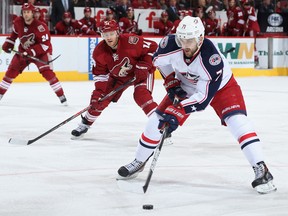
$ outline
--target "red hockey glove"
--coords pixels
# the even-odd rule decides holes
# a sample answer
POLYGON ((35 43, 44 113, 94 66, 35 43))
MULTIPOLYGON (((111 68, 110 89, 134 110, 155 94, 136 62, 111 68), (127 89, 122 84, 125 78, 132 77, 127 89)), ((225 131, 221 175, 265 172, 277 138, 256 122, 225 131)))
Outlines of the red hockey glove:
POLYGON ((182 83, 177 79, 175 77, 175 72, 169 75, 169 76, 165 78, 164 82, 164 86, 166 89, 168 95, 171 101, 174 101, 175 95, 180 101, 186 99, 187 93, 187 92, 182 89, 180 85, 182 83))
POLYGON ((13 41, 9 41, 11 40, 7 41, 7 39, 2 46, 2 50, 7 53, 11 53, 12 49, 14 48, 14 44, 13 41))
POLYGON ((162 119, 159 119, 159 122, 158 129, 163 130, 164 128, 164 127, 168 126, 168 131, 167 131, 169 134, 176 130, 180 124, 180 127, 184 122, 186 119, 186 114, 184 109, 180 104, 175 107, 171 105, 166 108, 163 115, 162 114, 162 119))
POLYGON ((101 111, 105 108, 103 103, 100 101, 99 100, 105 95, 101 92, 96 90, 94 90, 91 96, 90 105, 92 109, 101 111))
POLYGON ((148 77, 149 69, 152 66, 150 66, 145 62, 138 62, 135 67, 134 73, 135 75, 135 79, 136 77, 135 83, 139 83, 145 81, 146 81, 147 77, 148 77))

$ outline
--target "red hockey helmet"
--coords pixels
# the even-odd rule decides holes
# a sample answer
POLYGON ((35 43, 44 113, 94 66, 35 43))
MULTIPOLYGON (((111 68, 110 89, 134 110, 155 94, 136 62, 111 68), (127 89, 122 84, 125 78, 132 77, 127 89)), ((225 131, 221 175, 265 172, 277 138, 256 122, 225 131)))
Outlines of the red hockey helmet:
POLYGON ((119 29, 118 23, 114 20, 109 20, 111 21, 106 21, 102 22, 101 27, 100 25, 101 33, 103 33, 113 31, 118 31, 119 29))
POLYGON ((62 18, 64 19, 68 18, 72 18, 71 13, 69 12, 64 12, 62 18))
POLYGON ((39 7, 35 7, 34 12, 36 12, 41 13, 41 9, 39 7))
POLYGON ((30 10, 34 12, 35 8, 33 4, 29 3, 24 3, 21 8, 23 12, 25 10, 30 10))
POLYGON ((89 12, 91 13, 92 11, 90 7, 85 7, 84 9, 84 13, 89 12))
POLYGON ((111 15, 113 15, 113 11, 111 9, 107 9, 106 12, 106 16, 111 15))
POLYGON ((165 11, 164 10, 161 14, 161 16, 162 18, 167 17, 168 17, 168 13, 165 11))

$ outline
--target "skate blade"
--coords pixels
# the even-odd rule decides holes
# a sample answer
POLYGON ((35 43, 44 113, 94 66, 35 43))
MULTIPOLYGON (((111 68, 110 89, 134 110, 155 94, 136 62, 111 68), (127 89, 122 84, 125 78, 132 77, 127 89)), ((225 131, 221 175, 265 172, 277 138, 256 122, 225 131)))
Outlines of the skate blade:
POLYGON ((173 143, 173 141, 171 137, 169 137, 165 139, 163 145, 168 146, 168 145, 172 145, 173 143))
POLYGON ((83 138, 84 136, 84 134, 83 134, 79 136, 75 136, 73 135, 71 136, 71 140, 79 140, 83 138))
POLYGON ((277 189, 273 183, 273 181, 269 181, 268 183, 259 185, 255 187, 255 188, 259 194, 266 194, 274 192, 276 192, 277 189))

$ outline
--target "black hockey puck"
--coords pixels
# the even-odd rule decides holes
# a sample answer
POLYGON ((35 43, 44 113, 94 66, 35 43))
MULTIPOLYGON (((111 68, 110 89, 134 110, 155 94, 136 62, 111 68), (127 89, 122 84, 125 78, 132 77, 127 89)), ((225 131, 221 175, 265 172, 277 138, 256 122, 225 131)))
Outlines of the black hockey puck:
POLYGON ((153 205, 149 204, 146 204, 142 206, 143 209, 148 210, 152 210, 153 209, 153 205))

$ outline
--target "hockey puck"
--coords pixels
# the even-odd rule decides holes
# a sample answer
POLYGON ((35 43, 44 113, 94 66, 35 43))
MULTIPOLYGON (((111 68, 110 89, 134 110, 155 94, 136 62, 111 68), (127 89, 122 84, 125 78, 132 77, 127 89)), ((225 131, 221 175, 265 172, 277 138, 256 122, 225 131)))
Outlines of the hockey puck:
POLYGON ((148 210, 152 210, 153 209, 153 205, 149 204, 146 204, 142 206, 143 209, 148 210))

